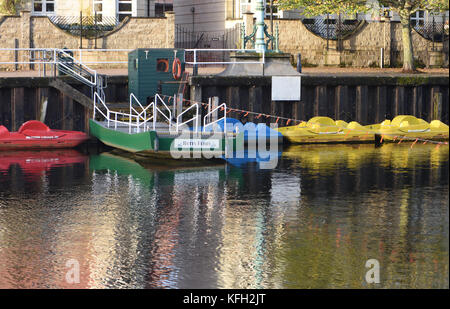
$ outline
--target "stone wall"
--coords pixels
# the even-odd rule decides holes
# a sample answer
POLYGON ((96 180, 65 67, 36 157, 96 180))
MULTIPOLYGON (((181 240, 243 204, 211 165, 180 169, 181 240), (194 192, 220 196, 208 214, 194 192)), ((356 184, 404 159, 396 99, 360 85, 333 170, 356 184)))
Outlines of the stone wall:
MULTIPOLYGON (((317 65, 337 65, 359 67, 380 66, 380 49, 384 47, 385 51, 384 66, 394 66, 402 63, 403 49, 402 44, 401 27, 400 23, 394 22, 374 22, 366 23, 349 38, 342 42, 339 49, 336 41, 329 41, 329 49, 327 50, 327 41, 307 30, 300 20, 278 20, 280 36, 280 48, 283 52, 287 52, 293 54, 301 53, 302 59, 305 63, 317 65)), ((413 30, 412 32, 413 38, 414 54, 417 60, 426 65, 435 66, 439 66, 444 63, 433 63, 430 56, 433 52, 432 47, 432 42, 425 39, 413 30)), ((441 57, 436 62, 443 61, 448 67, 448 42, 445 49, 443 43, 435 43, 435 50, 441 57)))
MULTIPOLYGON (((363 24, 354 35, 343 41, 338 49, 337 41, 329 41, 329 49, 327 50, 327 41, 309 31, 299 19, 282 19, 274 22, 279 25, 280 41, 280 50, 293 54, 301 53, 303 63, 322 66, 326 65, 364 67, 380 65, 380 49, 385 48, 384 66, 401 66, 402 60, 402 50, 401 25, 396 22, 372 22, 363 24)), ((66 33, 51 23, 47 17, 39 17, 31 16, 30 12, 22 12, 20 16, 14 16, 0 17, 0 48, 59 48, 80 49, 80 38, 66 33)), ((173 12, 167 12, 165 18, 134 18, 126 19, 116 30, 101 38, 97 39, 97 48, 104 49, 166 48, 174 47, 175 39, 175 20, 173 12)), ((444 44, 436 42, 433 50, 431 41, 425 39, 413 30, 414 54, 418 61, 428 66, 448 66, 448 40, 444 44)), ((99 52, 83 52, 83 61, 127 61, 127 51, 117 52, 99 52)), ((26 56, 23 52, 19 53, 0 51, 0 61, 26 60, 26 56)), ((83 39, 83 48, 95 48, 95 40, 83 39)), ((253 29, 254 16, 247 16, 247 33, 253 29)), ((126 67, 126 64, 102 64, 101 67, 126 67)), ((0 69, 15 69, 14 66, 0 65, 0 69)))
MULTIPOLYGON (((69 34, 56 26, 46 17, 31 16, 30 12, 22 12, 20 17, 14 16, 8 16, 0 19, 0 48, 59 48, 80 49, 80 37, 69 34)), ((147 48, 170 48, 174 46, 174 17, 173 13, 166 13, 166 18, 131 18, 127 19, 115 30, 103 37, 97 39, 97 48, 102 49, 124 49, 147 48)), ((83 52, 83 61, 127 61, 127 51, 119 52, 110 52, 106 53, 101 51, 95 52, 92 51, 88 52, 83 52)), ((18 60, 27 61, 27 55, 23 52, 16 53, 12 52, 0 51, 0 62, 8 62, 18 60)), ((83 38, 81 47, 91 49, 95 48, 95 40, 83 38)), ((0 68, 11 70, 12 66, 0 65, 0 68)), ((126 64, 114 65, 117 66, 126 67, 126 64)), ((76 52, 75 57, 79 56, 76 52)), ((106 65, 110 67, 113 65, 106 65)))

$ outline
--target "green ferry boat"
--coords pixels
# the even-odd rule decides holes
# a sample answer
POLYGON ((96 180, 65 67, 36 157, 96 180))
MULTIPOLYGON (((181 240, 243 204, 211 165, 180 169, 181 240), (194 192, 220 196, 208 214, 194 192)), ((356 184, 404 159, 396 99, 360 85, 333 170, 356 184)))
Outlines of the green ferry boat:
POLYGON ((93 119, 90 119, 90 134, 109 146, 146 157, 158 159, 196 160, 215 159, 223 159, 229 146, 236 145, 237 134, 230 132, 225 132, 210 130, 216 122, 226 120, 226 108, 225 103, 214 109, 203 117, 203 127, 199 125, 200 116, 199 111, 201 110, 199 104, 193 104, 178 115, 174 116, 171 110, 159 95, 155 95, 155 100, 145 107, 141 105, 134 95, 130 94, 130 113, 111 111, 99 95, 94 93, 94 110, 93 119), (223 111, 223 118, 212 120, 211 115, 223 111), (188 119, 183 121, 183 117, 187 115, 188 119), (191 128, 187 125, 192 123, 191 128))

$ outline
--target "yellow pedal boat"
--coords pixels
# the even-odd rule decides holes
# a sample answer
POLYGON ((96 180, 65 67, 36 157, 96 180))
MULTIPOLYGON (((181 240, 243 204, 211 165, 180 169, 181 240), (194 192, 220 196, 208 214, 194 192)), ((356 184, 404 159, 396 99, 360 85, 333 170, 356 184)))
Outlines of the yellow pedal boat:
POLYGON ((294 143, 308 144, 315 143, 356 143, 375 142, 375 132, 368 126, 363 126, 356 122, 352 122, 348 123, 344 121, 340 120, 335 121, 328 117, 313 117, 307 122, 303 122, 294 126, 282 127, 277 129, 289 142, 294 143))
POLYGON ((429 123, 422 119, 409 115, 401 115, 394 118, 392 121, 386 120, 379 124, 368 126, 367 127, 374 131, 377 136, 377 140, 390 141, 397 141, 401 139, 415 141, 413 140, 420 139, 440 141, 449 139, 449 126, 438 120, 434 120, 429 123))

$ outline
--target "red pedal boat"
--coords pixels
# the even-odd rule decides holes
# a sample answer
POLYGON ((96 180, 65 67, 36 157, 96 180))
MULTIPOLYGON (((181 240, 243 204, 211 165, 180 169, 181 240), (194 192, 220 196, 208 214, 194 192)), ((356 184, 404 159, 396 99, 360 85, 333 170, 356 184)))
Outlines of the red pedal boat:
POLYGON ((53 130, 43 123, 35 120, 31 120, 24 123, 17 132, 9 132, 7 128, 3 126, 0 126, 0 150, 7 149, 9 150, 14 149, 39 149, 62 148, 72 148, 77 146, 87 140, 89 136, 83 132, 75 131, 53 130))
POLYGON ((40 175, 42 172, 47 171, 55 167, 68 165, 85 163, 89 157, 73 149, 60 149, 58 150, 34 150, 30 151, 26 150, 12 151, 3 151, 0 155, 0 176, 3 171, 8 171, 11 165, 19 165, 22 170, 28 175, 40 175))

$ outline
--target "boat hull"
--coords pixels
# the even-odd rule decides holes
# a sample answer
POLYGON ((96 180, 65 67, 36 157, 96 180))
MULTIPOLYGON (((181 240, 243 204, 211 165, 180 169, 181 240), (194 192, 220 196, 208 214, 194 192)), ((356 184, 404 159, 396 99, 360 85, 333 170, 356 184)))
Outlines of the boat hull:
POLYGON ((312 144, 345 143, 374 143, 375 139, 375 135, 372 133, 362 135, 358 135, 346 134, 346 132, 341 132, 334 134, 325 134, 305 132, 287 132, 283 131, 282 134, 286 138, 288 142, 296 144, 312 144))
POLYGON ((387 120, 381 123, 370 126, 377 135, 377 140, 380 140, 388 142, 393 142, 401 140, 410 141, 420 140, 441 141, 445 141, 449 140, 449 127, 445 124, 438 120, 434 120, 429 123, 422 119, 407 115, 401 115, 396 117, 391 121, 387 120))
POLYGON ((375 132, 369 128, 361 125, 356 122, 347 123, 341 120, 335 121, 327 117, 313 117, 309 122, 294 126, 282 127, 277 129, 289 143, 304 144, 314 144, 337 143, 374 143, 375 139, 375 132))
POLYGON ((219 137, 213 137, 213 134, 199 134, 191 133, 169 134, 152 131, 148 131, 137 133, 132 133, 114 128, 109 128, 97 121, 90 119, 90 131, 92 135, 108 146, 130 152, 149 159, 169 159, 188 160, 197 159, 201 160, 218 158, 225 153, 227 143, 229 142, 227 137, 223 134, 219 137))
POLYGON ((86 141, 89 137, 88 135, 82 132, 75 131, 55 130, 51 130, 44 124, 38 121, 33 120, 27 122, 22 125, 18 132, 9 132, 4 126, 0 126, 0 150, 26 150, 53 149, 74 148, 86 141))

